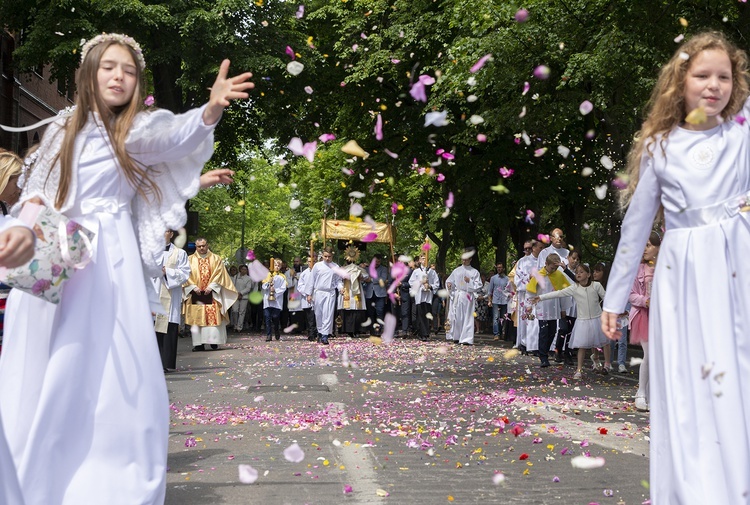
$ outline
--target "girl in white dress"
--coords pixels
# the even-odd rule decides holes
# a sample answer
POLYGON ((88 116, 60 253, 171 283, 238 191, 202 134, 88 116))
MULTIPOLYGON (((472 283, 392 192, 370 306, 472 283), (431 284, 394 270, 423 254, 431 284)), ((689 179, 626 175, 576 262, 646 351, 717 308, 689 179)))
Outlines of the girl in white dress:
POLYGON ((582 370, 587 349, 604 347, 605 361, 609 362, 608 347, 603 345, 608 342, 601 328, 600 318, 602 312, 600 301, 605 297, 605 291, 600 283, 591 280, 592 275, 589 266, 585 264, 579 264, 575 271, 576 283, 561 290, 550 292, 529 299, 533 303, 555 298, 572 296, 576 303, 577 315, 569 344, 570 348, 578 349, 577 354, 577 370, 573 378, 582 379, 582 370))
POLYGON ((25 505, 122 504, 163 504, 165 496, 167 444, 169 421, 168 398, 152 323, 146 278, 160 273, 164 230, 180 228, 185 222, 184 201, 198 191, 200 171, 213 152, 213 128, 231 99, 247 97, 250 73, 227 79, 229 60, 222 63, 207 105, 178 116, 164 110, 144 112, 142 77, 145 65, 140 47, 133 39, 119 34, 101 34, 83 46, 77 85, 77 106, 71 117, 62 117, 49 126, 41 142, 38 160, 29 177, 20 201, 38 200, 96 232, 92 262, 69 279, 59 306, 14 289, 8 300, 7 341, 0 360, 0 383, 14 385, 0 390, 0 411, 25 505))
POLYGON ((654 505, 676 505, 713 503, 750 504, 750 320, 750 271, 746 262, 750 245, 750 215, 747 203, 750 190, 750 137, 747 56, 718 32, 698 34, 683 44, 662 70, 651 98, 649 111, 628 162, 629 186, 625 194, 628 207, 602 313, 602 329, 609 338, 618 338, 617 318, 624 310, 654 220, 661 206, 664 216, 665 229, 651 291, 649 318, 649 372, 651 436, 650 479, 651 500, 654 505))

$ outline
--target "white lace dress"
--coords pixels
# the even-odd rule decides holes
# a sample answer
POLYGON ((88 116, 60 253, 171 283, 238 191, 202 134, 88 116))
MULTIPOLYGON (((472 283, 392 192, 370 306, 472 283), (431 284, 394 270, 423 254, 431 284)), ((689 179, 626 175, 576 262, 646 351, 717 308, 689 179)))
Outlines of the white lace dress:
MULTIPOLYGON (((746 261, 750 247, 750 214, 746 205, 750 188, 750 124, 743 121, 728 121, 708 131, 692 131, 677 127, 669 133, 665 157, 657 143, 653 156, 643 157, 640 180, 622 227, 622 236, 608 284, 604 310, 623 313, 658 206, 664 206, 666 227, 654 275, 649 320, 651 439, 650 478, 651 497, 653 505, 676 505, 717 503, 750 504, 750 293, 750 271, 746 261)), ((750 117, 747 103, 741 114, 750 117)))
MULTIPOLYGON (((149 306, 148 288, 135 231, 145 229, 131 214, 139 199, 116 165, 102 127, 97 127, 93 115, 76 141, 75 183, 63 213, 97 232, 93 262, 74 275, 65 287, 61 303, 56 306, 14 289, 8 301, 7 338, 0 360, 0 413, 26 505, 77 504, 163 504, 165 493, 169 403, 149 306)), ((201 155, 172 174, 175 179, 183 178, 184 186, 196 189, 203 162, 210 157, 213 127, 202 125, 200 108, 178 117, 164 112, 141 116, 126 145, 132 156, 149 167, 163 161, 183 159, 202 149, 201 155), (154 129, 154 120, 162 126, 154 129)), ((166 193, 164 201, 176 203, 185 200, 166 193)), ((54 188, 40 194, 49 202, 54 196, 54 188)), ((155 252, 160 260, 164 233, 161 229, 162 243, 155 252)), ((30 188, 39 187, 30 179, 30 188)), ((30 191, 21 198, 33 196, 30 191)))

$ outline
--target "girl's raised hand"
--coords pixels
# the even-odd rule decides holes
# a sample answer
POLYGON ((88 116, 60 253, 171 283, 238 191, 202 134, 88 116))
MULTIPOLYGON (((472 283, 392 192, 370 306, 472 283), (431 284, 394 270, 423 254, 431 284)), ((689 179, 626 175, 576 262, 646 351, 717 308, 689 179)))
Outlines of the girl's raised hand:
POLYGON ((224 108, 228 106, 231 100, 248 98, 249 94, 244 91, 254 88, 254 83, 248 80, 252 77, 252 73, 246 72, 237 76, 229 78, 227 78, 230 62, 227 58, 221 63, 218 75, 212 87, 208 104, 203 113, 203 122, 207 125, 212 125, 217 122, 220 118, 224 108))

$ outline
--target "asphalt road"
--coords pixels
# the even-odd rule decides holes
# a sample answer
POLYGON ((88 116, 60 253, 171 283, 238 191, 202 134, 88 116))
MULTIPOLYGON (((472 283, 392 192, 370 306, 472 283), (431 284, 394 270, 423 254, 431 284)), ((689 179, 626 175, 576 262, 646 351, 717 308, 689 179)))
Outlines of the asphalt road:
POLYGON ((538 359, 531 356, 507 356, 510 344, 479 337, 479 346, 456 346, 438 338, 426 343, 405 339, 386 346, 366 339, 335 338, 327 348, 295 335, 268 343, 258 334, 231 335, 226 349, 192 353, 189 339, 180 339, 179 370, 166 375, 171 403, 167 505, 220 504, 418 504, 433 505, 470 503, 535 504, 642 504, 648 497, 648 415, 635 411, 631 401, 637 385, 637 366, 627 374, 597 375, 589 371, 580 382, 572 379, 574 368, 538 368, 538 359), (239 465, 249 465, 259 474, 252 485, 240 482, 239 465), (605 460, 602 467, 582 470, 571 463, 578 456, 588 456, 583 463, 605 460), (283 451, 296 443, 304 454, 300 462, 288 461, 283 451))

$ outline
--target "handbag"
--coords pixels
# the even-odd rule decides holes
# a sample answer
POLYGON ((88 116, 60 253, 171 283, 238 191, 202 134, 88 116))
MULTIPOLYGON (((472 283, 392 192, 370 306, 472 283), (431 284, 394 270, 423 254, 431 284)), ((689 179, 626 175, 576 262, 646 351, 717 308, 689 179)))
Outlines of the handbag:
POLYGON ((13 288, 22 290, 57 305, 60 301, 65 284, 77 270, 84 268, 91 260, 93 252, 92 243, 96 234, 47 206, 26 202, 18 218, 29 226, 36 236, 35 251, 33 259, 27 264, 14 268, 0 268, 0 280, 13 288))

